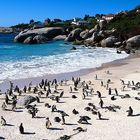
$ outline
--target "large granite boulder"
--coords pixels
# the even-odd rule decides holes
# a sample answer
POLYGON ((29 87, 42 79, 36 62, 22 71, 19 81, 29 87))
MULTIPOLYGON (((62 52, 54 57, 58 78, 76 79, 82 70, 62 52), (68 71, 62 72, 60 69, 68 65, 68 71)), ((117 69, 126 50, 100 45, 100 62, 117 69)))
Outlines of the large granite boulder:
POLYGON ((43 35, 37 35, 33 38, 33 42, 36 44, 43 44, 48 42, 48 38, 47 38, 43 35))
POLYGON ((57 41, 58 40, 65 40, 66 39, 66 35, 59 35, 54 38, 52 39, 55 40, 57 41))
POLYGON ((70 42, 71 42, 77 39, 77 40, 81 40, 80 34, 82 31, 82 29, 78 28, 74 30, 70 32, 70 33, 66 39, 64 40, 70 42))
POLYGON ((36 101, 36 98, 32 96, 28 95, 29 96, 20 97, 17 101, 17 105, 24 106, 26 106, 30 104, 31 103, 36 101))
POLYGON ((26 38, 23 43, 26 44, 34 44, 33 39, 33 38, 34 37, 30 36, 26 38))
MULTIPOLYGON (((40 29, 26 30, 26 31, 24 31, 18 34, 17 36, 15 37, 14 42, 19 42, 19 43, 23 43, 25 41, 25 39, 27 39, 28 37, 31 37, 34 38, 35 36, 37 36, 37 35, 43 35, 39 37, 39 36, 37 37, 38 39, 37 40, 41 40, 39 38, 41 37, 42 38, 41 41, 42 39, 44 40, 43 38, 45 37, 49 39, 53 39, 55 37, 59 35, 61 35, 64 34, 64 31, 63 28, 59 27, 40 28, 40 29), (45 36, 42 38, 42 36, 45 36)), ((40 42, 40 41, 37 41, 40 42)), ((30 40, 28 39, 28 40, 30 40)), ((42 41, 41 42, 42 42, 42 41)))
POLYGON ((100 21, 99 19, 99 24, 100 30, 105 30, 107 25, 107 21, 105 19, 101 19, 100 21))
POLYGON ((101 32, 94 32, 92 36, 92 37, 89 38, 84 41, 91 43, 92 42, 96 43, 101 41, 103 39, 100 33, 101 32))
POLYGON ((126 49, 131 49, 129 50, 133 49, 137 50, 140 49, 140 35, 136 35, 138 36, 135 36, 131 38, 129 38, 126 42, 126 49))
POLYGON ((109 37, 105 39, 104 38, 101 42, 101 46, 104 47, 114 47, 114 44, 119 40, 113 36, 112 36, 110 37, 109 37))
POLYGON ((80 37, 85 40, 85 39, 89 38, 89 30, 85 30, 80 33, 80 37))
POLYGON ((115 29, 111 29, 113 30, 104 30, 103 33, 105 37, 113 36, 117 36, 117 30, 115 29))
MULTIPOLYGON (((29 37, 32 37, 32 39, 35 35, 36 34, 32 33, 21 32, 14 38, 14 42, 21 43, 23 43, 25 40, 26 39, 29 37)), ((28 40, 29 40, 29 39, 28 38, 28 40)), ((31 39, 31 38, 30 38, 30 39, 31 39)))

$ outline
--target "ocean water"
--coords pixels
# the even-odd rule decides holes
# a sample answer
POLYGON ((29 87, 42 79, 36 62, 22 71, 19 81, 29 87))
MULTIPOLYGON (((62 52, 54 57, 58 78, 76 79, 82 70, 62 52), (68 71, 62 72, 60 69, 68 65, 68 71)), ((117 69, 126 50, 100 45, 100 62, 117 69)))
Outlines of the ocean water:
POLYGON ((66 44, 62 41, 57 41, 49 42, 48 44, 32 45, 25 45, 23 44, 13 43, 13 39, 15 35, 11 34, 7 34, 7 35, 0 34, 0 82, 11 80, 27 78, 38 77, 50 74, 56 74, 70 72, 78 71, 79 70, 93 68, 101 66, 102 63, 110 62, 114 60, 124 58, 128 56, 128 55, 124 53, 120 54, 117 54, 115 49, 105 48, 100 48, 88 49, 84 47, 80 46, 76 46, 77 50, 73 51, 69 49, 71 49, 73 45, 71 44, 66 44))

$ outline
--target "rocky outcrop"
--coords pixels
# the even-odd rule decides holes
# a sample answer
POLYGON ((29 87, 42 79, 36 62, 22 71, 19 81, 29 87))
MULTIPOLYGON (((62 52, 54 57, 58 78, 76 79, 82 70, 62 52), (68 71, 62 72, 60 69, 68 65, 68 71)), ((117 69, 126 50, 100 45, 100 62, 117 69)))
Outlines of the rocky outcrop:
POLYGON ((93 43, 94 44, 100 42, 103 38, 101 33, 99 32, 94 32, 91 38, 86 39, 85 42, 89 43, 89 44, 93 43))
POLYGON ((36 44, 43 44, 48 42, 48 38, 47 38, 43 35, 36 35, 33 39, 33 43, 36 44))
POLYGON ((136 35, 138 36, 135 36, 131 38, 129 38, 126 42, 126 49, 131 49, 140 50, 140 35, 136 35))
POLYGON ((33 44, 34 42, 33 41, 33 37, 31 36, 29 37, 27 37, 24 41, 23 43, 26 44, 33 44))
POLYGON ((107 21, 103 19, 101 20, 99 20, 99 24, 100 30, 105 30, 107 25, 107 21))
POLYGON ((66 39, 66 35, 59 35, 54 38, 52 39, 55 40, 57 41, 58 40, 65 40, 66 39))
POLYGON ((70 33, 66 39, 65 40, 65 41, 72 42, 76 39, 79 40, 83 39, 80 37, 80 33, 82 32, 82 29, 78 28, 74 30, 70 32, 70 33))
POLYGON ((36 101, 36 98, 32 96, 28 95, 28 96, 21 97, 17 100, 17 104, 21 106, 26 106, 30 104, 31 103, 36 101))
POLYGON ((105 39, 104 38, 101 42, 101 46, 104 47, 114 47, 114 44, 119 40, 113 36, 112 36, 110 37, 109 37, 105 39))
POLYGON ((84 30, 86 31, 83 31, 80 33, 80 37, 85 40, 85 39, 89 38, 89 33, 90 35, 89 30, 84 30))
POLYGON ((48 28, 43 28, 31 30, 28 30, 21 32, 15 37, 14 42, 24 43, 22 42, 28 43, 29 41, 29 45, 31 41, 32 43, 31 36, 35 42, 33 43, 46 43, 47 38, 48 39, 52 39, 57 36, 60 35, 64 34, 63 28, 59 27, 52 27, 48 28))

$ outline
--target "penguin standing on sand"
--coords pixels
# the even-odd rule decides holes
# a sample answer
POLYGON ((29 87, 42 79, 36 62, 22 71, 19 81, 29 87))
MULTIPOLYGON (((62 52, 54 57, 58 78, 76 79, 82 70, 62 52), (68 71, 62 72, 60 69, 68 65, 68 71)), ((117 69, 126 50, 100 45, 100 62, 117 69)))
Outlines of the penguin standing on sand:
POLYGON ((130 106, 128 111, 125 111, 129 113, 128 114, 127 116, 132 116, 133 114, 133 110, 131 106, 130 106))
POLYGON ((99 104, 102 109, 103 107, 104 102, 103 101, 100 97, 100 101, 99 104))
POLYGON ((6 121, 3 117, 2 115, 1 118, 1 125, 4 126, 6 125, 6 121))
POLYGON ((20 134, 24 134, 24 128, 22 122, 19 127, 20 134))
POLYGON ((47 117, 46 120, 46 128, 49 129, 52 124, 50 120, 49 121, 49 117, 47 117))

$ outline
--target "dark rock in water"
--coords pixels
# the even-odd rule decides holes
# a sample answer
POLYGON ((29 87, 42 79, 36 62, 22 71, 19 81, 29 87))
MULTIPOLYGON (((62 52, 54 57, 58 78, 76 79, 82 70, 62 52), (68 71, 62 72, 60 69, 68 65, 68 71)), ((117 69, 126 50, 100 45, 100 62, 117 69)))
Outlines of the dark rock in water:
POLYGON ((17 100, 17 104, 21 106, 26 106, 30 104, 31 103, 36 101, 36 98, 32 96, 28 95, 28 96, 21 97, 17 100))
POLYGON ((117 50, 117 54, 121 54, 121 51, 119 50, 117 50))
POLYGON ((70 50, 77 50, 76 47, 73 46, 70 50))

